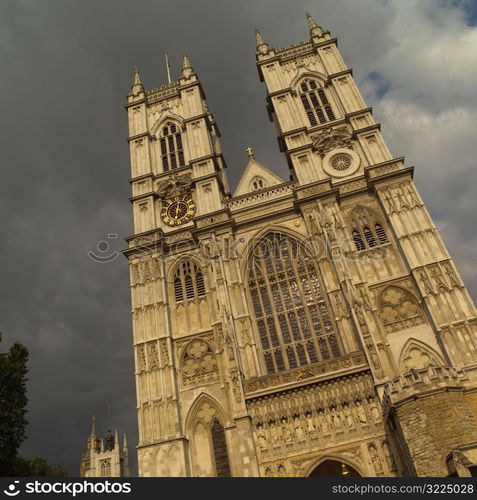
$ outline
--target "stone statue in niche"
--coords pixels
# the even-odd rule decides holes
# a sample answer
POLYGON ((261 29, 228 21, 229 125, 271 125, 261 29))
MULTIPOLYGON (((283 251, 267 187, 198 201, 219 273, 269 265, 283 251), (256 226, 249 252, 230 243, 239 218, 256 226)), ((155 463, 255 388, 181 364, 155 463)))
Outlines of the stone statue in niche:
POLYGON ((269 425, 269 428, 272 442, 274 446, 280 445, 279 444, 280 439, 275 423, 275 421, 271 421, 269 425))
POLYGON ((324 409, 320 409, 319 412, 319 418, 321 422, 321 426, 323 435, 329 434, 330 433, 330 429, 328 419, 328 417, 323 410, 324 409))
POLYGON ((317 434, 316 433, 316 428, 314 424, 312 412, 311 411, 307 411, 305 415, 307 423, 307 432, 311 435, 317 434))
POLYGON ((286 417, 282 417, 281 422, 281 424, 283 439, 286 444, 290 444, 293 440, 288 424, 286 417))
POLYGON ((299 415, 295 415, 293 419, 295 434, 299 442, 305 440, 305 436, 299 415))
POLYGON ((263 426, 262 424, 258 424, 257 427, 257 437, 260 449, 262 449, 262 450, 267 448, 267 440, 263 430, 263 426))
POLYGON ((343 413, 347 424, 350 429, 355 427, 353 417, 348 403, 344 403, 346 404, 343 404, 343 413))
POLYGON ((369 452, 373 466, 376 472, 381 472, 382 470, 382 465, 376 447, 372 444, 371 443, 368 447, 369 452))
POLYGON ((332 407, 331 410, 331 416, 334 429, 341 430, 342 426, 342 424, 340 416, 336 408, 337 407, 332 407))
POLYGON ((381 419, 381 414, 376 404, 375 399, 376 398, 370 397, 368 399, 368 403, 370 407, 371 414, 374 421, 375 422, 379 422, 381 419))
POLYGON ((362 404, 362 403, 359 399, 355 401, 356 412, 357 414, 357 422, 362 425, 364 425, 368 423, 366 413, 362 404))
POLYGON ((391 471, 395 471, 396 469, 396 465, 394 461, 394 459, 390 451, 388 443, 384 441, 383 440, 382 447, 383 454, 388 465, 389 470, 391 471))

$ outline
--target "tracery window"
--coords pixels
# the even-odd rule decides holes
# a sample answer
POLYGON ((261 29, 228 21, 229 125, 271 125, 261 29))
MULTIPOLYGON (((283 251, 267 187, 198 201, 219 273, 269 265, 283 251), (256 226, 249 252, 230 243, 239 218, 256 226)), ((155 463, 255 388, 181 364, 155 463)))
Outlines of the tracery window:
POLYGON ((110 459, 105 459, 100 461, 100 473, 101 477, 110 477, 111 475, 111 463, 110 459))
POLYGON ((268 373, 273 373, 306 365, 339 356, 341 352, 337 339, 334 326, 329 313, 327 301, 322 291, 317 263, 295 239, 279 233, 273 232, 263 237, 254 247, 249 263, 248 282, 252 308, 254 312, 261 348, 268 373))
POLYGON ((255 177, 252 179, 251 186, 252 190, 255 191, 263 189, 266 187, 266 184, 263 178, 259 177, 255 177))
POLYGON ((185 165, 184 154, 182 140, 182 136, 178 128, 175 124, 168 122, 162 129, 161 133, 160 144, 162 164, 163 170, 164 172, 178 168, 185 165))
POLYGON ((219 421, 215 419, 211 428, 212 440, 216 470, 217 477, 231 477, 230 467, 225 436, 224 428, 219 421))
POLYGON ((330 104, 324 90, 319 87, 318 83, 314 80, 307 79, 302 82, 300 86, 300 93, 299 95, 310 124, 312 126, 330 121, 336 119, 330 104))
POLYGON ((351 234, 357 251, 360 251, 389 243, 389 240, 382 224, 376 221, 376 217, 372 212, 367 210, 363 207, 358 207, 353 213, 351 220, 351 234))
POLYGON ((174 275, 174 292, 176 303, 185 300, 191 300, 205 295, 205 287, 204 278, 201 270, 198 265, 191 261, 183 261, 178 267, 174 275))

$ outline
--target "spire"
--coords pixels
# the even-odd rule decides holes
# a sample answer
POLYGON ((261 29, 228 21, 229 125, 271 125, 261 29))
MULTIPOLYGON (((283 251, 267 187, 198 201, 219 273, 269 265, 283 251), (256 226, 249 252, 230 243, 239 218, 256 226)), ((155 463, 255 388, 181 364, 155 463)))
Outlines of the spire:
POLYGON ((119 444, 118 433, 117 429, 115 429, 114 438, 114 447, 115 449, 119 449, 119 444))
POLYGON ((123 453, 127 455, 128 453, 128 449, 127 444, 126 435, 124 432, 123 443, 123 453))
POLYGON ((134 75, 133 85, 142 85, 140 78, 139 72, 137 66, 135 66, 134 75))
POLYGON ((96 433, 96 428, 95 415, 93 415, 92 420, 92 427, 90 435, 87 442, 88 444, 88 450, 94 450, 98 451, 100 449, 101 445, 101 441, 98 437, 96 433))
POLYGON ((133 81, 130 94, 137 95, 142 92, 143 94, 144 92, 144 88, 141 81, 138 69, 139 68, 135 67, 133 81))
POLYGON ((319 37, 323 35, 323 30, 315 21, 311 15, 307 12, 306 13, 306 18, 309 26, 310 32, 310 37, 314 37, 315 36, 319 37))
POLYGON ((90 435, 90 439, 93 440, 97 438, 96 433, 96 429, 95 416, 93 413, 92 420, 92 429, 90 435))
POLYGON ((183 55, 183 64, 182 69, 192 69, 190 63, 188 56, 185 52, 183 55))
POLYGON ((187 54, 185 52, 183 55, 182 76, 185 78, 189 78, 194 72, 194 71, 191 66, 190 61, 187 54))
POLYGON ((256 40, 257 48, 257 52, 264 54, 268 53, 270 49, 269 45, 265 42, 259 30, 255 29, 256 40))

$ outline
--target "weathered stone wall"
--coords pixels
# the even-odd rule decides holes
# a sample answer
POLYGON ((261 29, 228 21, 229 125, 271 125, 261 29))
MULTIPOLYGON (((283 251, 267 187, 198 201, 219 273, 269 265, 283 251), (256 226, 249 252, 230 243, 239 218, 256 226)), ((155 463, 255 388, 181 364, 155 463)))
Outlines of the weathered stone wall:
POLYGON ((468 443, 477 441, 477 421, 468 401, 461 390, 449 390, 415 399, 396 407, 396 415, 398 419, 418 476, 447 476, 448 472, 445 463, 445 458, 455 447, 468 443))

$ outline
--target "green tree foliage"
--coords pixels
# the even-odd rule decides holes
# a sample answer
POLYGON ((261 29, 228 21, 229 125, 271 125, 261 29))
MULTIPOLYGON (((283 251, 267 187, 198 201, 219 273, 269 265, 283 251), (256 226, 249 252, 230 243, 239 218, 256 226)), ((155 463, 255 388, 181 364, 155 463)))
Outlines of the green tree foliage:
POLYGON ((20 457, 17 457, 15 467, 15 476, 20 477, 67 477, 68 473, 66 469, 61 466, 52 467, 44 458, 40 458, 24 459, 20 457))
MULTIPOLYGON (((26 393, 26 386, 28 369, 27 364, 29 353, 26 347, 17 342, 5 353, 0 353, 0 476, 40 476, 63 477, 67 475, 67 471, 62 466, 52 467, 42 458, 24 459, 18 455, 19 448, 26 437, 26 427, 29 422, 25 419, 27 411, 26 407, 28 400, 26 393)), ((2 337, 0 332, 0 342, 2 337)))
POLYGON ((0 475, 5 476, 15 475, 15 461, 20 447, 26 436, 25 429, 28 422, 25 417, 27 400, 26 391, 28 351, 26 347, 17 342, 10 349, 8 353, 0 353, 0 475))

